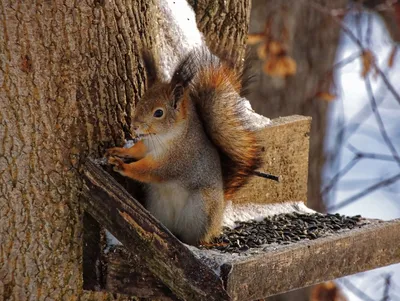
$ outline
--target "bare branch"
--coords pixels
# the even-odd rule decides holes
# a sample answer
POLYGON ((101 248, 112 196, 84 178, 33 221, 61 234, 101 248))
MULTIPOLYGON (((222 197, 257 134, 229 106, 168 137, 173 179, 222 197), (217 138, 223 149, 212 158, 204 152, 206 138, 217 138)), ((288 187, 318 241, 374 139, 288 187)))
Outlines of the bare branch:
POLYGON ((392 154, 394 159, 396 160, 399 166, 400 166, 400 158, 398 153, 387 133, 381 116, 378 109, 374 94, 371 85, 370 80, 368 75, 365 80, 365 83, 366 87, 370 100, 372 111, 373 111, 375 116, 382 136, 385 142, 392 154))
POLYGON ((366 189, 361 192, 356 194, 349 198, 339 203, 327 208, 329 212, 330 211, 336 211, 356 201, 362 197, 377 190, 378 189, 383 187, 388 186, 394 183, 400 179, 400 173, 394 176, 372 185, 366 189))
POLYGON ((385 283, 384 287, 383 296, 381 300, 384 301, 389 301, 390 299, 389 293, 391 288, 391 279, 392 275, 390 273, 386 275, 385 276, 385 283))
POLYGON ((339 280, 345 287, 355 295, 362 300, 367 301, 376 301, 357 287, 349 280, 345 278, 343 278, 339 280))
POLYGON ((395 161, 395 159, 393 157, 393 156, 381 154, 371 153, 362 152, 360 151, 351 144, 349 143, 347 146, 348 149, 355 155, 361 158, 370 159, 380 160, 385 161, 395 161))
POLYGON ((334 176, 330 181, 328 185, 323 188, 322 193, 324 195, 330 190, 331 190, 334 185, 339 181, 339 179, 349 172, 355 165, 360 159, 360 155, 356 155, 351 161, 347 163, 347 165, 334 176))

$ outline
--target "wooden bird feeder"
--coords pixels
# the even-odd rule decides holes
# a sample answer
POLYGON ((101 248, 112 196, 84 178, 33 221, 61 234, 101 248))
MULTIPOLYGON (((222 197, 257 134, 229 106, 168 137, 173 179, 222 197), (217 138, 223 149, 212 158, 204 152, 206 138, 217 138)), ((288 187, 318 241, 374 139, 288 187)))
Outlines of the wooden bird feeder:
MULTIPOLYGON (((103 290, 146 298, 164 300, 256 300, 352 274, 400 262, 400 220, 385 221, 368 219, 366 225, 312 240, 303 240, 285 245, 273 245, 255 254, 244 256, 201 249, 183 244, 157 220, 109 173, 89 159, 84 166, 84 200, 86 213, 84 217, 84 289, 89 290, 103 290), (107 229, 123 244, 105 252, 104 234, 103 228, 107 229)), ((298 116, 274 119, 263 131, 265 141, 264 156, 265 166, 261 169, 280 176, 280 183, 254 177, 232 202, 236 204, 250 203, 281 205, 286 202, 305 201, 307 193, 307 176, 310 118, 298 116)))

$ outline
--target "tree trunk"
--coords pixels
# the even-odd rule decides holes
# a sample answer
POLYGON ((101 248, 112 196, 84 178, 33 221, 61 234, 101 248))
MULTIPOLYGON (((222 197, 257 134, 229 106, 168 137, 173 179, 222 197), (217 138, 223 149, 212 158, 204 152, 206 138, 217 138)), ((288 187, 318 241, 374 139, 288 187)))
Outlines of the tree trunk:
MULTIPOLYGON (((80 165, 87 156, 100 157, 109 145, 121 145, 129 131, 130 117, 137 101, 145 90, 144 67, 141 63, 139 48, 154 48, 159 16, 155 1, 142 0, 44 1, 14 1, 0 0, 0 235, 0 300, 127 300, 127 297, 103 293, 84 292, 82 286, 82 259, 83 213, 79 202, 81 187, 80 165)), ((219 31, 236 35, 232 42, 230 35, 215 36, 214 46, 234 54, 237 62, 241 62, 249 17, 249 8, 247 0, 236 7, 234 0, 222 6, 215 0, 214 5, 220 13, 208 16, 208 25, 203 26, 204 31, 213 30, 216 23, 219 31), (231 17, 237 15, 241 21, 233 24, 231 17)), ((200 25, 208 12, 197 8, 205 15, 198 19, 200 25)))
POLYGON ((110 294, 82 294, 82 212, 79 201, 81 182, 79 169, 81 161, 88 155, 101 156, 106 146, 112 143, 121 143, 136 101, 144 91, 144 79, 139 59, 137 48, 152 45, 153 2, 148 0, 126 1, 11 1, 1 0, 0 5, 0 239, 0 300, 76 300, 80 298, 97 300, 114 299, 110 294))
POLYGON ((230 59, 238 69, 241 69, 246 49, 246 43, 250 14, 251 4, 251 0, 227 0, 223 1, 193 0, 187 0, 196 13, 196 19, 199 30, 203 33, 209 48, 216 54, 230 59))

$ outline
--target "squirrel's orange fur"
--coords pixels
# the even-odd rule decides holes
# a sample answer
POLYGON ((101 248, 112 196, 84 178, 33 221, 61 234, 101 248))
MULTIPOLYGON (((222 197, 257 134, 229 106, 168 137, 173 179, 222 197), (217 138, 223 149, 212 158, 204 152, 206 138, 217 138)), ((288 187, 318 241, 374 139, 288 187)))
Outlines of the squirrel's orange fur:
POLYGON ((239 104, 242 100, 238 94, 242 88, 241 85, 241 76, 225 63, 220 61, 207 52, 200 52, 199 57, 196 58, 198 65, 198 74, 193 81, 192 88, 192 96, 196 103, 207 132, 211 139, 216 145, 221 155, 223 177, 224 181, 224 193, 226 199, 230 199, 238 189, 244 185, 256 169, 260 167, 261 161, 261 148, 259 136, 255 131, 249 129, 247 116, 243 113, 243 107, 239 104))
POLYGON ((123 175, 147 184, 146 208, 176 235, 185 242, 193 244, 209 241, 220 232, 225 200, 231 198, 238 189, 245 184, 249 177, 260 164, 260 146, 257 133, 250 129, 243 101, 238 93, 241 89, 240 78, 234 71, 205 49, 192 51, 179 65, 169 83, 158 80, 152 60, 146 60, 147 71, 154 71, 147 75, 152 85, 138 104, 132 119, 132 127, 136 135, 143 139, 129 149, 113 148, 108 150, 109 163, 113 165, 115 170, 123 175), (131 163, 125 163, 119 158, 133 158, 139 161, 131 163))

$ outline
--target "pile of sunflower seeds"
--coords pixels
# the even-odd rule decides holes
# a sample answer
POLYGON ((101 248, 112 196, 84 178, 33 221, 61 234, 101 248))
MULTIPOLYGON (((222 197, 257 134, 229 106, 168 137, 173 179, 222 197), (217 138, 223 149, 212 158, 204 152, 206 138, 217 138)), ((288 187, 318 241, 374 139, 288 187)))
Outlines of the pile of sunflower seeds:
POLYGON ((234 229, 224 227, 222 234, 209 245, 199 247, 203 249, 212 249, 230 253, 240 253, 245 252, 251 248, 256 248, 270 244, 290 244, 305 239, 311 240, 346 229, 351 229, 362 226, 362 219, 360 215, 350 217, 338 214, 319 214, 321 213, 309 214, 290 213, 286 214, 281 214, 267 217, 260 221, 249 221, 237 222, 234 229))

